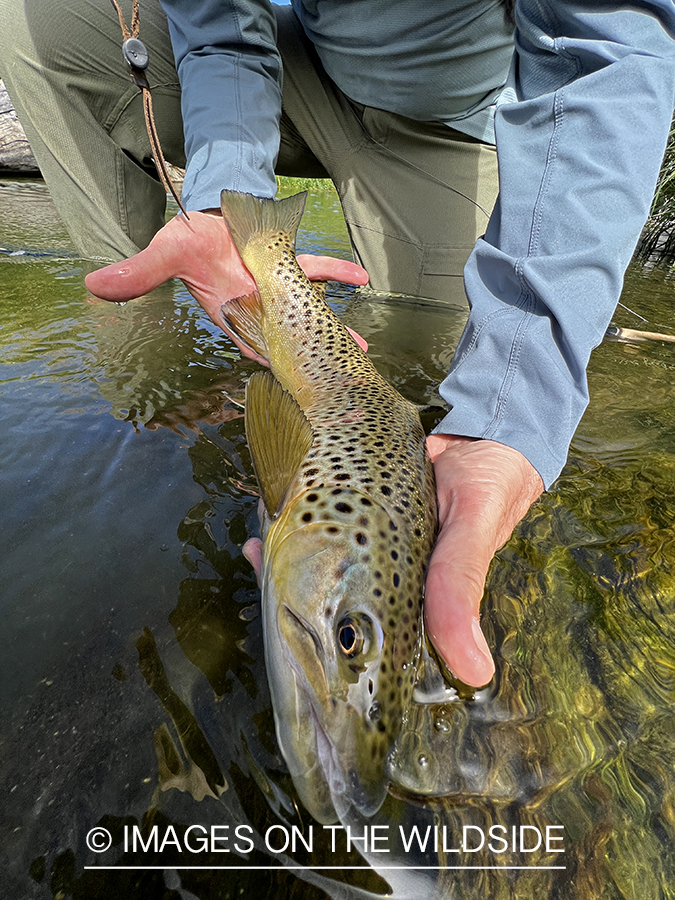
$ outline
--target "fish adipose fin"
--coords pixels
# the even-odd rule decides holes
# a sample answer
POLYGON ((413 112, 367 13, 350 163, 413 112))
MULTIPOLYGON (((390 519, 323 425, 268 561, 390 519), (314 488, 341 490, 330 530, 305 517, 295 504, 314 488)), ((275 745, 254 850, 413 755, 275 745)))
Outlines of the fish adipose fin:
POLYGON ((246 389, 245 424, 248 443, 264 504, 269 514, 274 516, 278 510, 289 486, 312 446, 314 437, 312 429, 296 400, 284 389, 269 371, 255 373, 249 380, 246 389))

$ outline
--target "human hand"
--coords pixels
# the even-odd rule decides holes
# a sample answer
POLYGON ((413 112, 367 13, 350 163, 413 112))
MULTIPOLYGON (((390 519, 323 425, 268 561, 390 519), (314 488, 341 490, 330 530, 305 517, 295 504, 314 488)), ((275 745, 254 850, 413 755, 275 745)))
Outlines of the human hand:
MULTIPOLYGON (((86 286, 94 295, 109 301, 122 302, 141 296, 171 278, 180 278, 214 323, 225 331, 247 356, 264 361, 241 344, 224 326, 220 310, 226 301, 253 292, 256 288, 253 278, 241 261, 222 216, 214 212, 190 212, 189 221, 181 214, 171 220, 157 233, 148 247, 129 259, 107 266, 89 274, 85 279, 86 286)), ((364 269, 349 261, 328 257, 300 255, 297 261, 311 280, 333 280, 362 285, 367 283, 368 277, 364 269)))
POLYGON ((427 438, 427 445, 434 467, 439 508, 439 534, 429 562, 425 586, 424 614, 427 633, 438 652, 452 673, 460 680, 471 686, 482 686, 490 681, 494 673, 494 662, 480 627, 479 614, 488 569, 495 552, 507 542, 514 528, 542 492, 544 485, 537 471, 519 451, 497 442, 435 433, 427 438))
MULTIPOLYGON (((494 673, 494 662, 480 627, 479 612, 489 565, 496 551, 507 542, 516 525, 543 491, 543 483, 537 471, 520 452, 498 442, 448 435, 429 435, 427 445, 434 465, 439 511, 439 534, 429 562, 425 586, 424 610, 426 630, 436 649, 452 673, 467 685, 479 687, 488 684, 494 673)), ((243 551, 259 578, 261 564, 261 541, 254 537, 244 545, 243 551)))

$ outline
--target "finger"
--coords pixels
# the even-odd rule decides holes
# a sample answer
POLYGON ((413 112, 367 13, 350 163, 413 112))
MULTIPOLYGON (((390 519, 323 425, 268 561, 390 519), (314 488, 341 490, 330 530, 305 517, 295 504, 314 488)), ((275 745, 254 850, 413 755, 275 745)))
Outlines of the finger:
POLYGON ((508 540, 514 528, 543 490, 542 477, 519 451, 496 442, 445 435, 431 435, 427 444, 434 463, 439 506, 440 534, 430 560, 425 590, 425 621, 432 641, 452 672, 462 681, 475 686, 488 683, 495 669, 479 624, 479 611, 487 574, 493 554, 508 540))
POLYGON ((296 259, 305 273, 310 280, 332 280, 357 285, 365 285, 368 281, 368 274, 361 266, 349 261, 332 257, 301 254, 296 259))
MULTIPOLYGON (((112 264, 91 273, 85 277, 85 284, 94 295, 109 301, 122 302, 136 298, 152 290, 177 274, 178 261, 174 253, 166 251, 165 243, 166 233, 162 230, 160 239, 156 237, 144 250, 124 261, 112 264)), ((173 241, 169 241, 170 249, 174 249, 175 245, 173 241)))
POLYGON ((243 554, 252 566, 254 570, 258 584, 260 584, 260 578, 262 562, 262 541, 258 538, 250 538, 243 546, 242 550, 243 554))
POLYGON ((362 336, 352 329, 347 326, 347 330, 352 336, 364 352, 368 352, 368 344, 362 336))
POLYGON ((181 278, 188 289, 217 325, 222 325, 220 310, 226 300, 251 293, 255 288, 255 282, 241 262, 222 217, 193 211, 188 222, 182 214, 173 219, 157 233, 147 248, 125 261, 107 266, 87 276, 86 283, 91 292, 103 299, 114 301, 125 301, 143 295, 172 277, 181 278))
POLYGON ((158 274, 154 266, 149 270, 144 264, 145 257, 138 259, 139 254, 121 263, 116 263, 105 267, 89 274, 85 278, 85 284, 89 291, 96 296, 107 301, 124 302, 140 296, 152 290, 171 276, 158 274))
POLYGON ((480 628, 479 612, 485 581, 491 558, 491 552, 486 552, 485 536, 474 521, 464 521, 442 530, 430 560, 425 586, 425 626, 432 642, 454 675, 468 685, 479 686, 487 684, 494 674, 494 664, 486 641, 480 628))

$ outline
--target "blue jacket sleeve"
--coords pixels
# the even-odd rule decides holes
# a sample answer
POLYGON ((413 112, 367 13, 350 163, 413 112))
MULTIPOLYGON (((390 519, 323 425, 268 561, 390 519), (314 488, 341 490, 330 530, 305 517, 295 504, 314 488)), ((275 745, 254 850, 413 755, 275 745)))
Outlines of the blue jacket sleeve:
POLYGON ((167 19, 182 92, 182 106, 187 164, 182 198, 188 211, 220 207, 220 190, 226 188, 272 198, 276 190, 274 168, 279 146, 279 122, 281 106, 281 64, 276 45, 276 21, 269 0, 161 0, 167 19))
POLYGON ((600 343, 618 301, 625 273, 648 213, 668 135, 675 99, 675 4, 666 0, 645 0, 630 5, 594 0, 583 2, 524 0, 517 3, 517 44, 510 80, 495 117, 501 194, 485 235, 477 244, 465 269, 465 284, 472 311, 441 392, 451 409, 436 431, 497 440, 521 451, 537 469, 547 488, 563 469, 571 439, 588 401, 586 370, 591 350, 600 343))

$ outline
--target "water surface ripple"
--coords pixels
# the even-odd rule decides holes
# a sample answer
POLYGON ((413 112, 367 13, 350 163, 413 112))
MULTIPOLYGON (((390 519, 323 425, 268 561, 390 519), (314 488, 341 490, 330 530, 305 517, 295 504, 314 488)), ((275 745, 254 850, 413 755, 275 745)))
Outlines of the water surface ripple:
MULTIPOLYGON (((240 546, 257 528, 255 484, 240 409, 246 380, 254 370, 176 283, 121 308, 93 300, 82 280, 93 263, 77 259, 41 181, 0 181, 0 344, 0 484, 2 667, 0 682, 3 890, 11 898, 217 898, 242 896, 364 899, 368 897, 554 900, 675 899, 675 414, 672 397, 675 352, 669 344, 603 344, 592 357, 589 375, 592 403, 576 435, 565 471, 554 487, 533 509, 492 565, 482 621, 498 666, 494 682, 470 700, 416 703, 389 762, 391 788, 383 809, 371 821, 345 820, 354 835, 373 825, 388 843, 347 851, 343 832, 336 844, 301 808, 276 742, 263 660, 258 589, 240 546), (181 840, 192 825, 230 827, 229 852, 184 853, 169 844, 161 854, 124 845, 130 828, 173 830, 181 840), (306 837, 314 824, 314 848, 274 853, 264 845, 269 829, 296 826, 306 837), (96 826, 109 830, 113 845, 103 854, 87 849, 87 834, 96 826), (563 839, 564 855, 527 843, 547 829, 563 839), (238 852, 232 835, 244 825, 251 842, 238 852), (91 870, 102 865, 147 867, 128 871, 91 870), (499 840, 472 851, 491 828, 499 840)), ((329 297, 340 315, 367 338, 375 365, 410 399, 421 406, 428 428, 443 414, 436 391, 463 326, 464 310, 336 288, 329 297)), ((675 330, 672 282, 633 270, 627 279, 617 324, 641 328, 629 308, 646 318, 650 330, 675 330)), ((303 249, 348 255, 348 242, 333 199, 313 195, 300 240, 303 249)))

